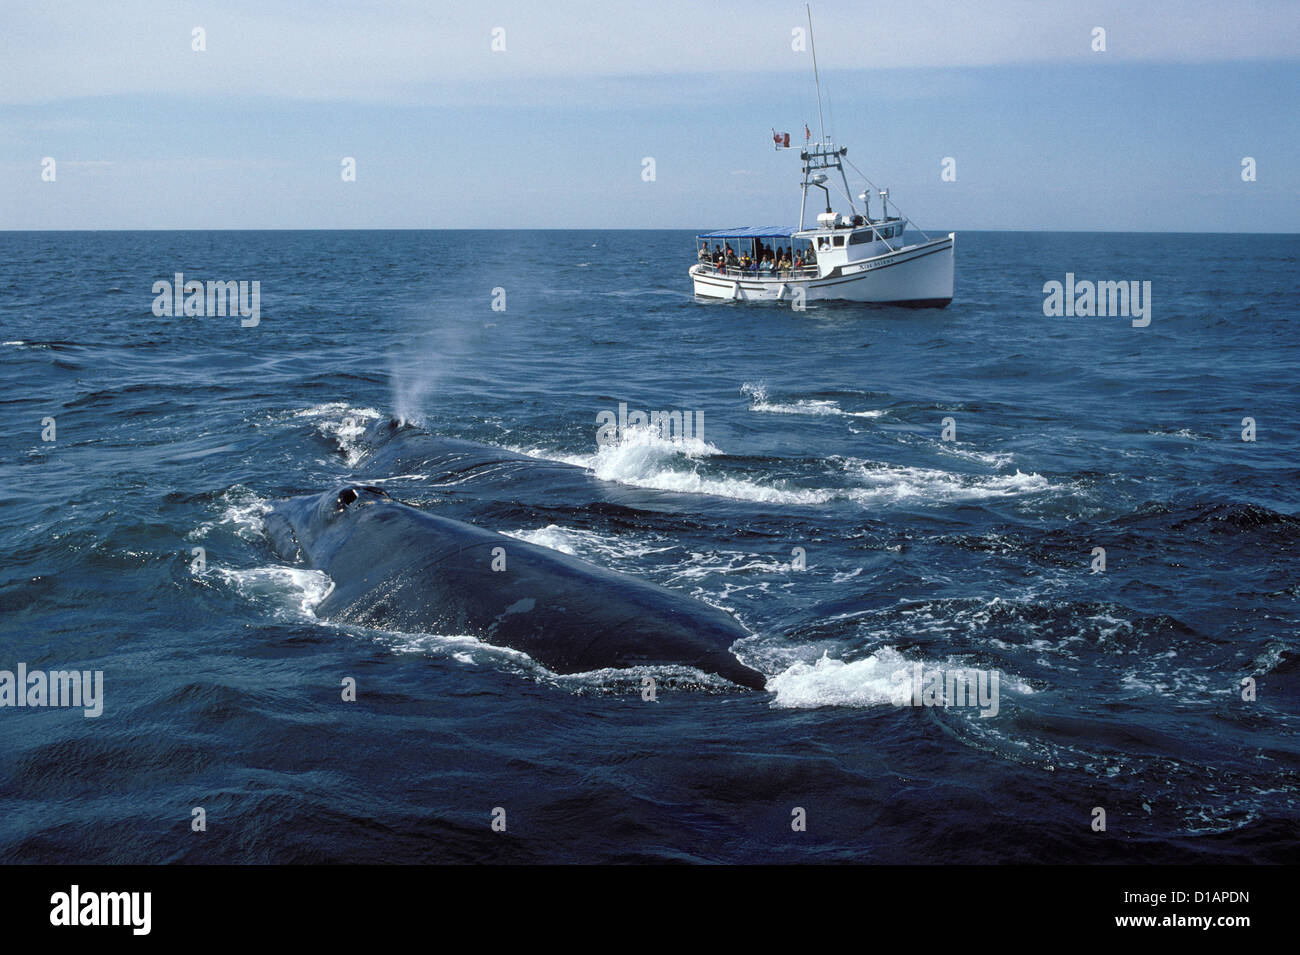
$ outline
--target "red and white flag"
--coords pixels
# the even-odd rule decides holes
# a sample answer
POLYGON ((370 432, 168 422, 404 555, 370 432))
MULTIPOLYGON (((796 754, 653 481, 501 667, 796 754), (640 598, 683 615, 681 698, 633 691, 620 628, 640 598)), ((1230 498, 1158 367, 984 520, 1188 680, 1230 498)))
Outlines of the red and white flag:
POLYGON ((788 132, 782 133, 777 133, 773 128, 773 136, 775 144, 777 148, 789 148, 790 144, 790 135, 788 132))
POLYGON ((805 123, 805 141, 809 141, 811 137, 811 133, 809 127, 805 123))

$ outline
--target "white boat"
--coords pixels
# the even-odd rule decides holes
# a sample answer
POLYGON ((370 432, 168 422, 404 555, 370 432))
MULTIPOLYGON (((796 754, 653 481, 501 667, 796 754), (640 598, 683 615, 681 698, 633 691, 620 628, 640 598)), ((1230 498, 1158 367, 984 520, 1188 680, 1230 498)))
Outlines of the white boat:
MULTIPOLYGON (((848 147, 834 145, 823 133, 819 143, 806 142, 800 153, 804 175, 798 228, 762 226, 730 229, 697 235, 697 264, 689 269, 696 296, 715 299, 790 302, 798 306, 808 301, 831 300, 922 307, 945 307, 953 298, 955 232, 934 240, 924 235, 909 244, 905 234, 909 220, 890 212, 888 190, 878 190, 882 208, 879 218, 871 218, 869 192, 861 192, 862 212, 855 207, 843 165, 848 147), (804 227, 809 187, 822 189, 826 200, 825 211, 817 216, 815 228, 804 227), (828 180, 831 173, 838 173, 849 212, 833 212, 828 180), (790 268, 763 268, 765 251, 771 251, 775 264, 788 257, 790 268)), ((789 148, 789 134, 774 134, 778 148, 789 148)), ((818 78, 818 105, 821 112, 820 84, 818 78)), ((816 77, 815 45, 812 50, 816 77)), ((805 126, 806 141, 812 136, 805 126)))
POLYGON ((696 236, 698 248, 732 253, 738 261, 745 255, 757 261, 760 246, 786 252, 792 263, 808 263, 796 268, 766 270, 758 267, 701 262, 690 269, 696 296, 747 301, 794 301, 837 300, 918 307, 945 307, 953 298, 955 233, 907 245, 903 238, 906 220, 889 215, 876 220, 863 215, 835 215, 833 220, 822 214, 816 229, 763 227, 725 230, 696 236))

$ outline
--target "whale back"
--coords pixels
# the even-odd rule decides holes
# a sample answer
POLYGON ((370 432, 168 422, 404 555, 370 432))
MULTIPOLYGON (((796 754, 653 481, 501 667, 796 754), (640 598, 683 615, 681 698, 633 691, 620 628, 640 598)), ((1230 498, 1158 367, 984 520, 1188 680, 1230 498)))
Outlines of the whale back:
POLYGON ((718 674, 747 687, 763 688, 764 676, 738 662, 728 648, 748 633, 728 613, 654 584, 605 569, 572 556, 398 503, 378 488, 346 488, 340 492, 286 502, 268 515, 267 526, 278 549, 295 546, 309 564, 329 574, 336 586, 315 611, 322 617, 393 630, 475 635, 486 642, 522 651, 559 674, 646 665, 682 664, 718 674))

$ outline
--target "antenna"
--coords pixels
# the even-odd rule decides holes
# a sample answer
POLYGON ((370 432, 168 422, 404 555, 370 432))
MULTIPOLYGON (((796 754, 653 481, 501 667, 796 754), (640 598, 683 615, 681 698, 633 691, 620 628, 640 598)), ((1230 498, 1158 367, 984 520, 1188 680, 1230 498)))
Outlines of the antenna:
POLYGON ((815 82, 817 87, 817 93, 819 116, 819 122, 822 142, 825 143, 824 119, 822 113, 822 102, 818 70, 815 49, 815 41, 813 37, 813 32, 811 16, 810 4, 806 4, 809 27, 809 39, 814 65, 815 82))

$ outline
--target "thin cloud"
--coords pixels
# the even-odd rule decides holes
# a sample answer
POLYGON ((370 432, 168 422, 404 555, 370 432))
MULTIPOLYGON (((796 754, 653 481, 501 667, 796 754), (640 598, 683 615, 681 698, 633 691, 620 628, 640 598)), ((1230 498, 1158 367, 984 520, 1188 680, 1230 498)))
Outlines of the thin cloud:
MULTIPOLYGON (((459 4, 451 14, 443 4, 416 2, 373 4, 288 2, 271 7, 241 0, 213 9, 194 3, 69 1, 10 9, 0 41, 0 103, 19 104, 118 94, 217 97, 254 95, 297 100, 434 103, 447 85, 499 82, 524 89, 529 79, 592 76, 627 77, 700 73, 805 74, 810 57, 792 49, 793 31, 805 28, 803 4, 765 0, 718 0, 703 7, 693 0, 666 0, 644 8, 592 2, 459 4), (204 29, 205 52, 192 50, 192 30, 204 29), (492 51, 493 31, 500 29, 504 52, 492 51)), ((883 4, 822 0, 813 10, 820 62, 825 70, 1001 65, 1038 62, 1085 62, 1102 55, 1116 62, 1192 62, 1295 59, 1300 48, 1300 24, 1292 0, 1267 0, 1228 4, 1203 0, 1168 0, 1139 4, 1118 0, 1081 6, 1071 0, 930 0, 883 4), (1107 51, 1100 55, 1090 47, 1095 26, 1106 29, 1107 51)))

